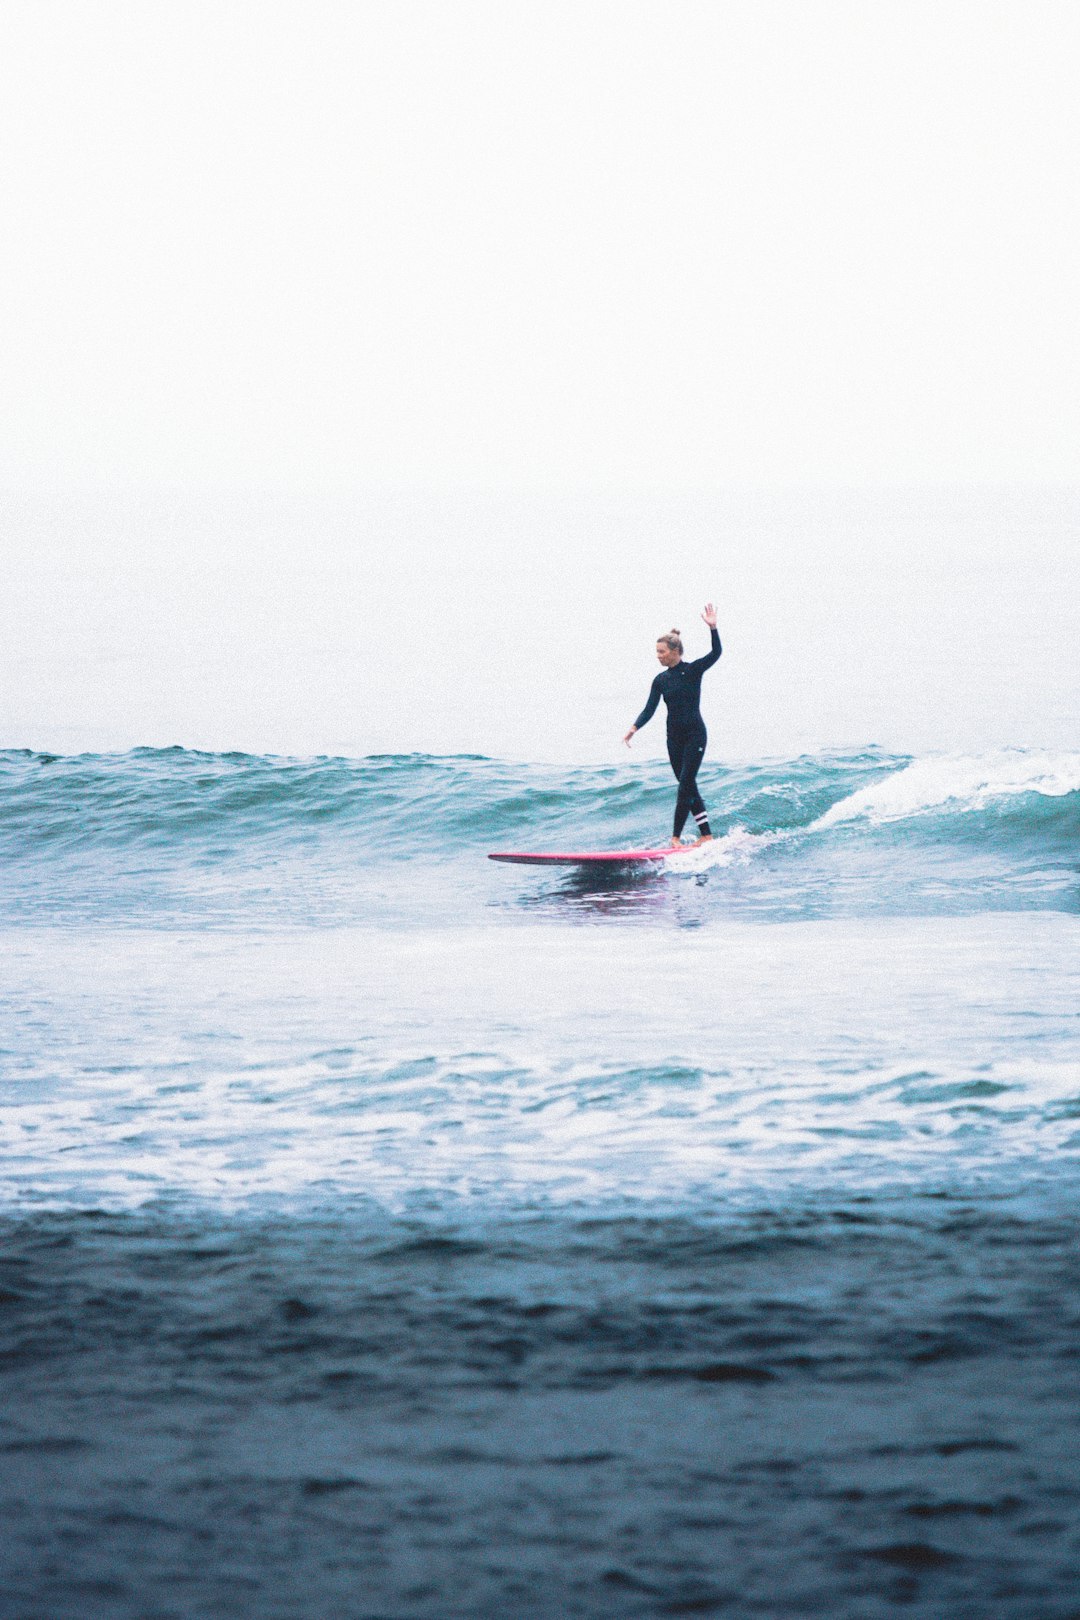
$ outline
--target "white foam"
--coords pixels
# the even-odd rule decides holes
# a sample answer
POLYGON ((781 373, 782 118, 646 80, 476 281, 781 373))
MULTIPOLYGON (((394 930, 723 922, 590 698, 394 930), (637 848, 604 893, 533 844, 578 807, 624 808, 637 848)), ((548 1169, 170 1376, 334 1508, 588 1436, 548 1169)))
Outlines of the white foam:
POLYGON ((874 823, 889 822, 944 808, 961 812, 976 810, 998 800, 1032 793, 1056 797, 1080 791, 1080 753, 1005 750, 978 756, 934 756, 921 759, 839 801, 812 825, 817 830, 864 817, 874 823))
POLYGON ((743 827, 737 826, 723 836, 672 854, 665 859, 665 870, 673 875, 689 876, 751 858, 762 848, 777 841, 782 834, 753 834, 743 827))
MULTIPOLYGON (((1075 1016, 1079 918, 1060 914, 739 922, 719 912, 705 929, 489 924, 426 931, 301 929, 275 934, 14 928, 0 938, 7 1006, 26 1011, 5 1024, 0 1150, 0 1207, 137 1208, 157 1198, 193 1197, 229 1208, 270 1203, 436 1209, 455 1199, 597 1205, 611 1198, 709 1200, 733 1188, 850 1182, 869 1190, 900 1176, 1018 1176, 1080 1150, 1076 1101, 1080 1033, 1075 1016)), ((745 833, 728 850, 759 844, 745 833)))

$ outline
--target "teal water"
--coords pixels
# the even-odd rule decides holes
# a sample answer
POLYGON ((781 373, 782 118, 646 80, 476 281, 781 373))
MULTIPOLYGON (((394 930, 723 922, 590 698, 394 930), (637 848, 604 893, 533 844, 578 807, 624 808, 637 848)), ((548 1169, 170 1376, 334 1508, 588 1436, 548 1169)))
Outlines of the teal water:
POLYGON ((554 921, 584 915, 652 921, 660 910, 675 918, 682 878, 705 878, 702 905, 713 916, 743 914, 756 919, 1037 909, 1076 910, 1080 904, 1080 754, 1014 750, 976 757, 896 757, 871 749, 736 766, 706 766, 701 777, 717 839, 712 849, 627 894, 625 873, 608 884, 493 873, 480 858, 496 848, 619 848, 662 843, 673 809, 670 771, 661 763, 568 769, 468 757, 384 756, 359 760, 282 758, 143 749, 120 755, 63 757, 11 751, 0 755, 0 854, 6 874, 0 917, 168 927, 189 920, 201 927, 351 924, 425 928, 435 921, 481 920, 487 926, 550 903, 554 921))
POLYGON ((1073 1613, 1080 1497, 1080 1259, 1074 1217, 1080 1174, 1080 755, 1008 750, 975 758, 899 758, 869 750, 710 769, 701 778, 718 839, 654 871, 597 877, 489 863, 492 847, 652 842, 668 823, 674 786, 659 766, 563 770, 480 759, 291 760, 164 750, 69 758, 9 752, 0 759, 0 1223, 0 1456, 0 1591, 12 1616, 536 1617, 697 1613, 1061 1617, 1073 1613))

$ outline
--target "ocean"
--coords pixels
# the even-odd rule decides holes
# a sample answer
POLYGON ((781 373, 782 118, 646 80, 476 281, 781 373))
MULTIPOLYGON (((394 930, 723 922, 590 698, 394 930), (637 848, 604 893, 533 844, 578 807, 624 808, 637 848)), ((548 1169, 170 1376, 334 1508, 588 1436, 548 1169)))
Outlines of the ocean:
POLYGON ((680 1615, 1067 1620, 1080 1611, 1080 755, 1063 749, 904 756, 871 747, 702 768, 716 841, 642 873, 497 866, 491 849, 651 844, 669 828, 675 784, 661 761, 575 768, 472 757, 291 758, 165 748, 93 755, 0 752, 0 1130, 0 1611, 6 1620, 566 1620, 680 1615))

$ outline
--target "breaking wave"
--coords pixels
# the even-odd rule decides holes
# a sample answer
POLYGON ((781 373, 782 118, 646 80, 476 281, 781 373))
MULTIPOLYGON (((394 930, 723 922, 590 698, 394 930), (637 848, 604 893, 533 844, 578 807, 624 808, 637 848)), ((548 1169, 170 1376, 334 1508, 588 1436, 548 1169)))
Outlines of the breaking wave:
MULTIPOLYGON (((0 856, 8 876, 8 897, 22 893, 21 909, 92 881, 104 904, 111 884, 118 895, 136 880, 182 883, 188 892, 231 889, 237 911, 280 873, 304 869, 308 893, 340 874, 374 873, 403 858, 472 868, 488 850, 510 847, 619 848, 657 842, 669 828, 675 786, 665 763, 652 761, 572 768, 462 756, 415 755, 304 759, 145 748, 123 754, 62 756, 22 751, 0 752, 0 856)), ((898 756, 872 748, 753 763, 707 763, 700 780, 717 836, 714 844, 669 863, 669 870, 692 875, 726 867, 771 869, 776 896, 839 894, 857 870, 865 887, 869 860, 882 890, 905 868, 941 874, 949 860, 980 869, 984 904, 1022 881, 1060 902, 1063 892, 1075 898, 1080 878, 1080 752, 1003 750, 978 756, 898 756)))

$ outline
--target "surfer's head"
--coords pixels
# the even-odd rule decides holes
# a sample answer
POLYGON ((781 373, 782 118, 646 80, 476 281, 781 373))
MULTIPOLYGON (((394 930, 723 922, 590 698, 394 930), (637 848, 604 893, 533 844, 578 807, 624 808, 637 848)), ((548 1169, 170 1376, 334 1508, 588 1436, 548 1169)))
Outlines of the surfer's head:
POLYGON ((666 667, 672 667, 682 660, 683 646, 678 629, 674 629, 657 639, 656 651, 659 662, 666 667))

